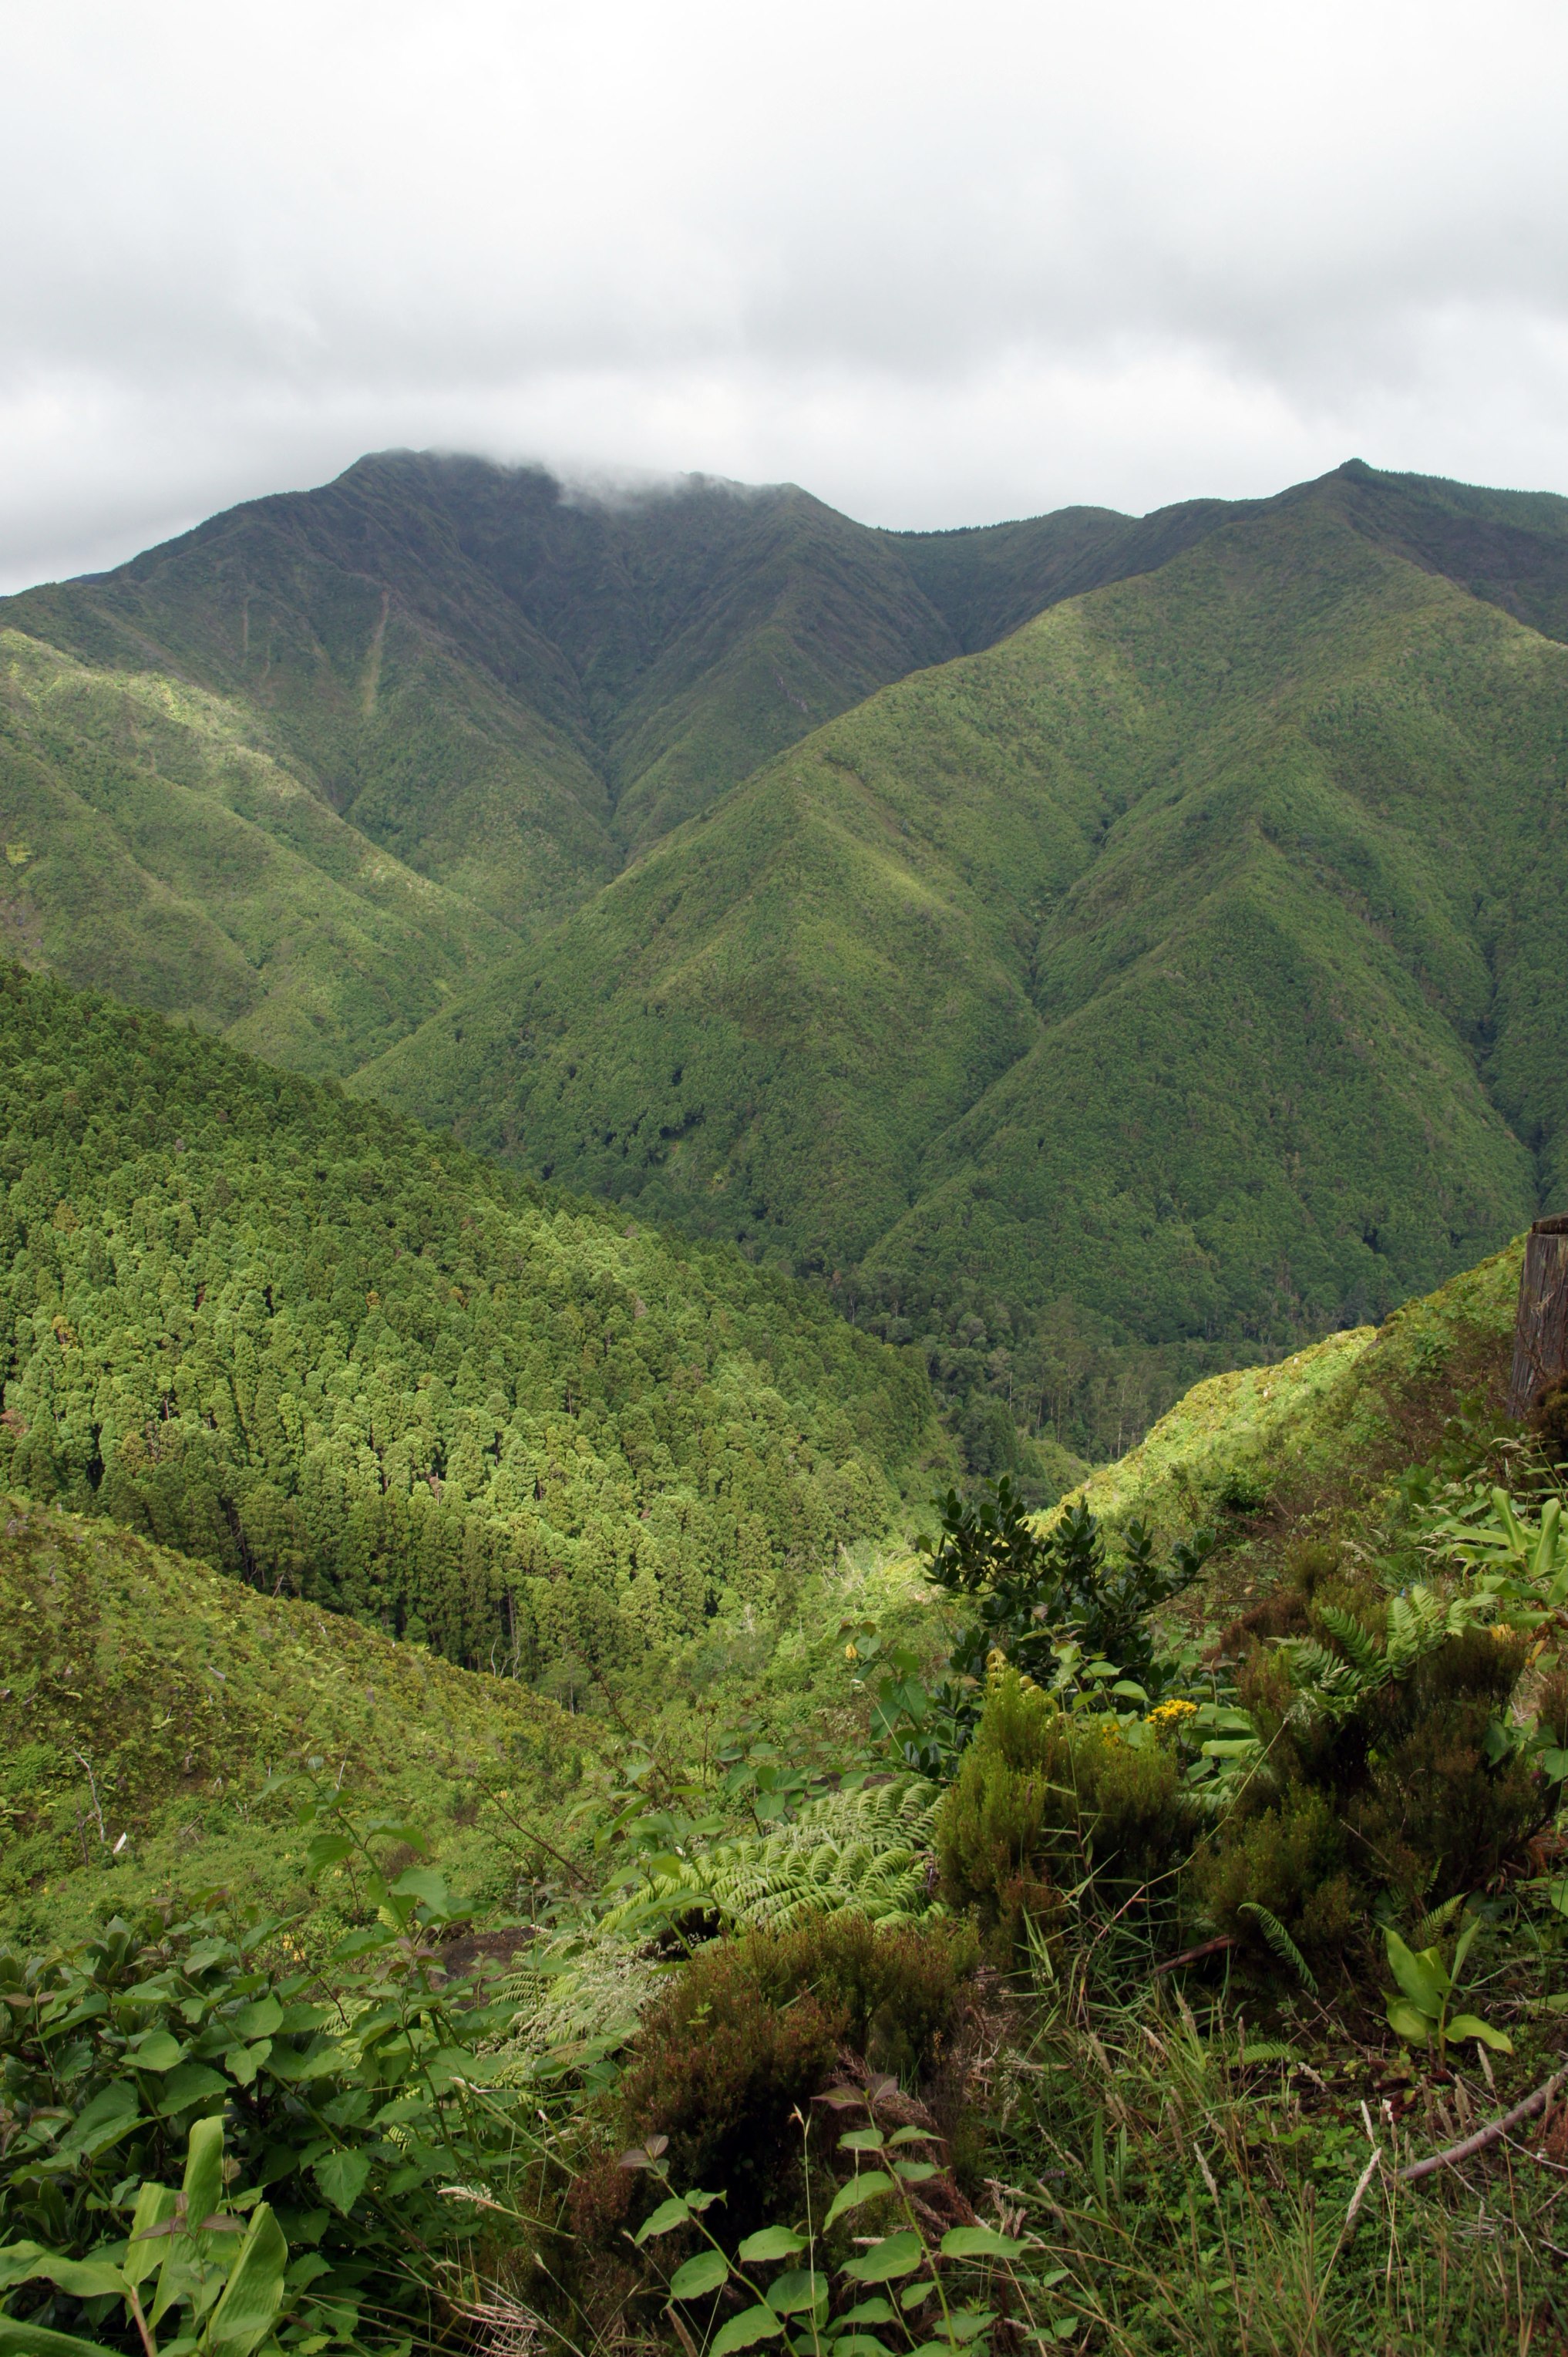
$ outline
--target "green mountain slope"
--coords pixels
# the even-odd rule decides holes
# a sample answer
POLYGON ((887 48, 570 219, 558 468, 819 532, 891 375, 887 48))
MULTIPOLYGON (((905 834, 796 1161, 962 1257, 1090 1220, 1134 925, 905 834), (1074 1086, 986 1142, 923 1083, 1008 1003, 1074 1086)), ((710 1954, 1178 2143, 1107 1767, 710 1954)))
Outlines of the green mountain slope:
POLYGON ((702 1638, 715 1615, 769 1616, 836 1544, 886 1530, 931 1434, 929 1390, 917 1360, 851 1331, 824 1301, 712 1249, 681 1246, 585 1204, 532 1192, 446 1141, 187 1031, 13 969, 0 974, 0 1163, 6 1192, 0 1477, 35 1498, 104 1515, 262 1587, 338 1607, 466 1663, 505 1660, 573 1684, 596 1662, 646 1672, 668 1647, 702 1638))
POLYGON ((303 1797, 305 1764, 313 1757, 350 1792, 436 1835, 467 1884, 496 1865, 495 1846, 472 1833, 477 1789, 499 1780, 524 1783, 540 1756, 566 1757, 584 1737, 556 1707, 515 1681, 474 1674, 316 1606, 256 1593, 113 1524, 0 1496, 0 1912, 25 1936, 50 1936, 168 1889, 216 1887, 290 1911, 312 1902, 288 1801, 258 1811, 255 1799, 271 1774, 295 1772, 292 1798, 303 1797))
POLYGON ((672 825, 702 810, 789 745, 889 682, 996 638, 1073 591, 1163 560, 1219 512, 1213 501, 1139 521, 1083 510, 972 533, 890 534, 858 525, 789 485, 757 490, 703 479, 611 500, 573 496, 545 473, 464 458, 393 452, 362 461, 321 490, 247 503, 108 574, 3 601, 21 740, 0 744, 0 817, 5 834, 49 862, 46 913, 30 899, 11 918, 13 942, 79 985, 105 983, 147 1003, 222 1024, 258 1002, 256 985, 212 933, 226 931, 275 1006, 243 1041, 311 1069, 349 1070, 429 1011, 451 955, 401 955, 413 995, 381 1010, 382 1035, 320 1015, 303 1031, 269 936, 317 931, 318 990, 360 993, 376 952, 328 910, 346 864, 385 875, 370 845, 459 896, 467 916, 446 909, 476 962, 571 909, 672 825), (122 803, 147 799, 146 708, 159 701, 272 763, 282 793, 302 785, 323 813, 298 812, 291 846, 305 865, 274 874, 261 948, 230 920, 220 867, 254 866, 255 849, 213 841, 210 814, 164 813, 149 883, 124 867, 145 863, 149 826, 82 828, 78 802, 119 824, 122 803), (96 963, 86 942, 112 906, 114 942, 96 963), (36 743, 43 681, 51 681, 47 748, 36 743), (110 718, 122 696, 136 710, 134 728, 110 718), (54 692, 65 656, 75 694, 54 692))
POLYGON ((233 1041, 307 1071, 348 1071, 420 1021, 456 983, 514 941, 503 927, 371 844, 269 754, 242 709, 162 673, 94 671, 16 631, 0 631, 0 770, 5 865, 0 871, 0 927, 14 955, 228 1034, 233 1041))
MULTIPOLYGON (((808 739, 626 873, 554 935, 485 978, 355 1082, 532 1167, 830 1275, 900 1334, 924 1330, 967 1385, 1048 1394, 1064 1337, 1175 1351, 1161 1378, 1174 1388, 1212 1346, 1231 1356, 1383 1312, 1520 1228, 1564 1170, 1564 1076, 1547 1012, 1567 942, 1552 879, 1568 775, 1568 651, 1384 543, 1383 479, 1354 468, 1216 527, 1158 570, 1058 606, 992 650, 897 684, 808 739)), ((1437 530, 1455 498, 1404 479, 1384 502, 1437 530)), ((1537 575, 1551 579, 1564 502, 1545 502, 1537 575)))
POLYGON ((278 751, 329 805, 381 845, 523 931, 574 904, 619 866, 623 845, 687 814, 814 725, 891 679, 956 651, 956 642, 886 540, 789 487, 759 491, 701 481, 611 502, 570 499, 548 475, 468 459, 393 453, 364 460, 322 490, 250 502, 102 577, 27 594, 0 608, 12 625, 91 664, 190 678, 257 715, 278 751))

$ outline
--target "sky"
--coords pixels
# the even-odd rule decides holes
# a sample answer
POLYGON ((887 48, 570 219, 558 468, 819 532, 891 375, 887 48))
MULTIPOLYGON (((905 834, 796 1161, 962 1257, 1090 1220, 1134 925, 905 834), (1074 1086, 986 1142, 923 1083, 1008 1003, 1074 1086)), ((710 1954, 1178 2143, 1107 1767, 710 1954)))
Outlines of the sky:
POLYGON ((326 480, 370 448, 432 446, 540 462, 589 484, 694 470, 754 481, 794 479, 863 521, 921 529, 984 522, 1085 500, 1136 511, 1195 494, 1262 494, 1358 456, 1375 465, 1568 493, 1568 11, 1559 0, 1185 1, 800 1, 772 10, 689 0, 247 1, 0 0, 5 62, 0 102, 0 588, 110 565, 238 500, 326 480))

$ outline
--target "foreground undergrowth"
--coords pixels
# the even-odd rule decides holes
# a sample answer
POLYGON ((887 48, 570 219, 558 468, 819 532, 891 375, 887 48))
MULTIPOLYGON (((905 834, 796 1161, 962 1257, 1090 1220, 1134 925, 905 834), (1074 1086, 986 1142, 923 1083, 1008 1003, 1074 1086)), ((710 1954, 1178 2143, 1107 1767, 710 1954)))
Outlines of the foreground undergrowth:
POLYGON ((569 1768, 503 1747, 453 1771, 447 1821, 424 1825, 321 1756, 279 1764, 255 1821, 294 1861, 290 1902, 264 1916, 213 1890, 149 1908, 144 1883, 102 1867, 100 1924, 90 1939, 0 1958, 0 2349, 214 2357, 352 2352, 789 2352, 789 2357, 1019 2357, 1029 2347, 1145 2357, 1561 2350, 1568 2345, 1567 1670, 1563 1400, 1526 1431, 1502 1426, 1476 1395, 1441 1422, 1402 1426, 1385 1392, 1339 1421, 1371 1439, 1330 1512, 1325 1450, 1295 1521, 1278 1511, 1240 1594, 1221 1482, 1213 1523, 1100 1519, 1079 1500, 1042 1528, 1005 1486, 940 1506, 923 1620, 892 1587, 845 1584, 843 1625, 807 1648, 820 1700, 785 1723, 726 1689, 677 1695, 640 1722, 610 1689, 569 1768), (1390 1436, 1416 1427, 1422 1450, 1392 1462, 1390 1436))

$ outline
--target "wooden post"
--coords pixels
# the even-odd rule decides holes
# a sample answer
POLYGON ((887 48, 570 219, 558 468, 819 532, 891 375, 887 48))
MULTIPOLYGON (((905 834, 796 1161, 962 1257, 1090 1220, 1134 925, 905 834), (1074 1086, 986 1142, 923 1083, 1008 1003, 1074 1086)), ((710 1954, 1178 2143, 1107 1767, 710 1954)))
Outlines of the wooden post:
POLYGON ((1568 1215, 1557 1215, 1536 1222, 1527 1239, 1516 1320, 1514 1350, 1506 1412, 1510 1420, 1523 1420, 1538 1408, 1548 1393, 1568 1380, 1568 1215))

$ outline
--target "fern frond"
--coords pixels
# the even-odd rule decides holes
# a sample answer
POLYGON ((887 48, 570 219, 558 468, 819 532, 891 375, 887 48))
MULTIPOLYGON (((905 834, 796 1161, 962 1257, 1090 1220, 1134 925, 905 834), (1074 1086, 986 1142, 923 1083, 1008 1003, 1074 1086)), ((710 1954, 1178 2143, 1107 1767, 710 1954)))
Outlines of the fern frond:
POLYGON ((1466 1893, 1460 1892, 1422 1916, 1412 1932, 1409 1944, 1418 1952, 1437 1943, 1466 1902, 1466 1893))
POLYGON ((1307 1993, 1315 1996, 1318 1994, 1318 1985, 1305 1958, 1283 1925, 1271 1910, 1257 1902, 1244 1902, 1238 1911, 1254 1918, 1267 1943, 1279 1960, 1290 1966, 1307 1993))
POLYGON ((927 1890, 927 1865, 938 1788, 924 1780, 905 1775, 880 1785, 832 1792, 805 1806, 794 1822, 719 1841, 650 1878, 607 1909, 592 1926, 542 1943, 526 1967, 499 1986, 498 1998, 517 2007, 511 2033, 499 2046, 501 2079, 523 2079, 542 2056, 594 2049, 602 2053, 626 2042, 658 1984, 658 1965, 643 1954, 650 1921, 710 1912, 730 1928, 787 1929, 809 1916, 855 1911, 885 1924, 907 1923, 939 1911, 927 1890))
POLYGON ((1388 1676, 1389 1662, 1382 1642, 1352 1613, 1341 1608, 1325 1606, 1319 1614, 1324 1624, 1339 1643, 1361 1679, 1369 1684, 1380 1683, 1388 1676))

